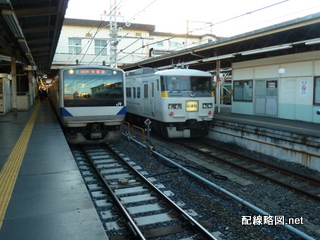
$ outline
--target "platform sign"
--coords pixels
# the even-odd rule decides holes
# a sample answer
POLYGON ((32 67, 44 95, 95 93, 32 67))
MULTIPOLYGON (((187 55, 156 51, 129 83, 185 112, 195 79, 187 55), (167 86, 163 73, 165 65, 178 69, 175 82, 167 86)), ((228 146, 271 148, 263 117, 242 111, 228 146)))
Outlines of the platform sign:
POLYGON ((307 87, 308 81, 304 80, 302 80, 300 84, 300 96, 307 96, 308 87, 307 89, 307 87))
POLYGON ((145 125, 150 125, 151 124, 151 120, 149 119, 147 119, 144 121, 145 125))
POLYGON ((23 70, 28 71, 36 71, 37 70, 37 66, 31 65, 27 65, 29 66, 25 66, 23 69, 23 70))

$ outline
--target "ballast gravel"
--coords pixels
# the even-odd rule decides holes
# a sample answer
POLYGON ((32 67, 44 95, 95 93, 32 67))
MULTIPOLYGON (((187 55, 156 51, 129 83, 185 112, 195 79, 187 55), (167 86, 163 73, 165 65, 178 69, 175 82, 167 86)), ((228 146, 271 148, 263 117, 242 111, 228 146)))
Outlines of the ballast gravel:
MULTIPOLYGON (((289 240, 293 239, 297 240, 302 238, 285 229, 281 222, 277 223, 270 221, 264 221, 264 216, 260 216, 259 214, 217 190, 212 188, 201 182, 192 178, 170 164, 150 153, 140 146, 135 143, 124 138, 112 144, 117 148, 128 155, 132 161, 134 161, 159 182, 165 186, 165 190, 169 190, 174 193, 174 196, 170 197, 173 201, 181 203, 183 209, 190 212, 196 221, 209 221, 209 225, 208 230, 213 233, 221 239, 280 239, 289 240)), ((223 180, 213 172, 189 161, 186 155, 182 156, 176 154, 178 148, 181 153, 181 146, 174 143, 169 140, 163 140, 160 144, 152 142, 156 151, 174 160, 181 165, 195 172, 210 181, 216 184, 268 213, 274 218, 280 219, 284 218, 286 224, 289 220, 297 223, 290 225, 315 239, 320 239, 320 205, 319 203, 281 187, 271 182, 232 168, 227 169, 232 173, 249 180, 252 184, 243 186, 230 180, 223 180)), ((208 141, 212 144, 228 148, 257 159, 279 165, 301 173, 311 175, 316 178, 320 179, 320 173, 309 169, 298 164, 281 161, 271 157, 244 149, 234 145, 228 144, 210 139, 203 139, 208 141)), ((203 158, 202 156, 188 150, 184 150, 186 154, 194 157, 203 158)))

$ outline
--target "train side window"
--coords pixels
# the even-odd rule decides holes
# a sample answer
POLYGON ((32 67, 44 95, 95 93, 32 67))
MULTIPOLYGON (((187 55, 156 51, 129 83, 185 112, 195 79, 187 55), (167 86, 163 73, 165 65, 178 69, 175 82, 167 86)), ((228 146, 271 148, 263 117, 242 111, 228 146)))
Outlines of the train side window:
POLYGON ((137 98, 140 98, 140 94, 141 90, 140 92, 140 87, 137 87, 137 98))
POLYGON ((163 76, 160 77, 161 82, 160 80, 161 86, 161 91, 166 91, 167 90, 165 86, 165 81, 163 76))
POLYGON ((148 84, 144 84, 144 98, 148 98, 148 84))
POLYGON ((136 87, 133 87, 133 98, 136 98, 136 87))
POLYGON ((316 105, 320 105, 320 77, 315 77, 314 82, 314 104, 316 105))
POLYGON ((151 97, 154 97, 154 83, 151 83, 151 97))
POLYGON ((126 96, 130 98, 131 98, 131 87, 127 87, 126 90, 126 96))

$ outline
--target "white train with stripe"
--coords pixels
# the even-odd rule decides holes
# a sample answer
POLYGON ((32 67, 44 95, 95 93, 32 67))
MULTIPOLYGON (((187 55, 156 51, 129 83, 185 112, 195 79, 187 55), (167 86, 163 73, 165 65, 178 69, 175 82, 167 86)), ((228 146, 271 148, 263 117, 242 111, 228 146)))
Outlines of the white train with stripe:
POLYGON ((132 122, 143 122, 147 119, 151 119, 151 128, 156 131, 161 133, 164 137, 171 138, 184 138, 204 136, 208 134, 207 124, 213 119, 214 111, 214 101, 215 101, 212 83, 212 76, 210 73, 198 70, 188 69, 174 69, 159 71, 152 68, 143 68, 126 72, 127 121, 132 122))
POLYGON ((117 139, 121 136, 120 128, 126 113, 125 78, 125 74, 121 69, 104 66, 76 65, 77 66, 68 67, 61 69, 56 77, 52 82, 52 86, 49 90, 49 96, 63 128, 68 142, 72 144, 91 143, 101 143, 113 141, 117 139))

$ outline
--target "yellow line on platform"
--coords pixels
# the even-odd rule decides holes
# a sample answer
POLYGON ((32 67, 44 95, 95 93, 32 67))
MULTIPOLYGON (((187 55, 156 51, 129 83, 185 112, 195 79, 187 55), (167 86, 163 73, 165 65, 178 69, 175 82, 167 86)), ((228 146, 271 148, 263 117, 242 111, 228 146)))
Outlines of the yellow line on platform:
POLYGON ((36 119, 40 105, 40 103, 38 102, 31 116, 19 138, 2 169, 0 173, 0 230, 2 226, 3 221, 14 187, 27 147, 36 119))

